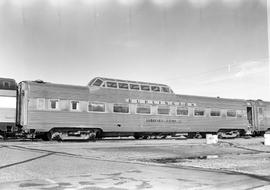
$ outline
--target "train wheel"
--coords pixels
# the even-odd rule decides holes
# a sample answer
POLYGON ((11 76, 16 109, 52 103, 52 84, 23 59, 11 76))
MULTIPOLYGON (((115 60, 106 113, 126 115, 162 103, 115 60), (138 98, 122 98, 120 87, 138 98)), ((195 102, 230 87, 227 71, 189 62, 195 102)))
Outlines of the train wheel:
POLYGON ((167 135, 163 135, 162 137, 161 135, 161 139, 166 139, 167 135))
POLYGON ((133 134, 134 139, 136 139, 137 140, 142 138, 142 136, 138 133, 134 133, 134 136, 133 134))
POLYGON ((200 133, 196 133, 196 136, 195 134, 194 138, 199 139, 203 138, 203 137, 200 133))
POLYGON ((229 139, 230 138, 237 138, 241 136, 241 132, 239 130, 236 130, 232 131, 226 131, 228 132, 224 131, 220 131, 217 133, 218 137, 218 138, 222 139, 223 138, 229 139))
POLYGON ((97 139, 102 139, 102 131, 99 129, 97 129, 96 136, 97 139))
POLYGON ((235 135, 236 137, 234 138, 239 138, 241 135, 240 131, 236 130, 238 131, 235 131, 235 135))
POLYGON ((140 136, 134 136, 134 139, 138 140, 139 138, 140 140, 140 136))
POLYGON ((46 137, 45 137, 47 141, 57 140, 57 141, 61 140, 60 133, 59 132, 50 130, 50 131, 46 133, 46 137))
POLYGON ((192 132, 190 133, 188 133, 188 137, 186 137, 192 139, 195 138, 196 134, 197 133, 192 132))
POLYGON ((63 133, 59 132, 56 131, 56 132, 51 133, 51 140, 57 140, 58 141, 62 140, 61 135, 63 133))
POLYGON ((222 132, 218 132, 217 135, 219 139, 222 139, 224 135, 224 133, 222 132))
POLYGON ((51 141, 51 133, 49 132, 47 132, 43 134, 39 137, 44 141, 51 141))
POLYGON ((143 136, 143 139, 148 139, 148 136, 143 136))
POLYGON ((98 133, 97 130, 93 130, 95 131, 89 133, 89 137, 88 140, 91 141, 96 141, 97 133, 98 133))
POLYGON ((134 139, 138 140, 139 139, 142 137, 139 135, 134 135, 134 137, 133 135, 134 139))
POLYGON ((102 130, 98 129, 97 128, 96 135, 96 139, 102 139, 102 130))

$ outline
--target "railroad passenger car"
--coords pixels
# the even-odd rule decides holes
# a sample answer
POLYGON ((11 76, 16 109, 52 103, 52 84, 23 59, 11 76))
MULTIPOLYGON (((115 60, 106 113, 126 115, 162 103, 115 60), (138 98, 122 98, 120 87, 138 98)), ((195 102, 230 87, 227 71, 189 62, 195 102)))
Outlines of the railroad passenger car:
POLYGON ((78 86, 57 84, 40 81, 24 81, 18 84, 18 95, 17 124, 26 130, 33 131, 38 135, 47 140, 57 136, 63 138, 67 138, 71 136, 76 136, 87 138, 91 135, 99 137, 126 136, 133 136, 136 138, 146 138, 149 136, 160 136, 175 135, 182 133, 192 136, 198 135, 202 136, 206 133, 217 133, 221 136, 232 135, 242 135, 248 132, 255 132, 259 133, 269 128, 269 103, 261 101, 249 101, 237 99, 229 99, 182 95, 175 94, 169 86, 161 84, 96 77, 89 82, 87 86, 78 86))
POLYGON ((259 99, 257 100, 247 100, 247 119, 248 121, 250 126, 252 126, 255 134, 260 135, 264 133, 265 131, 270 130, 270 102, 263 101, 259 99))
POLYGON ((17 130, 15 127, 16 109, 16 99, 17 85, 14 79, 4 78, 0 78, 0 135, 2 136, 6 136, 8 132, 9 133, 13 133, 16 129, 17 130))

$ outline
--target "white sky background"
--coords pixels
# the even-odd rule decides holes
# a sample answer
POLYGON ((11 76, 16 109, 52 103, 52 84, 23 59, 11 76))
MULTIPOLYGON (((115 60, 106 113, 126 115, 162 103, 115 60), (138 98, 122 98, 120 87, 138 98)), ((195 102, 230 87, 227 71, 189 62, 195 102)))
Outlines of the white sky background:
POLYGON ((270 100, 269 58, 267 16, 267 0, 261 0, 0 0, 0 76, 13 78, 19 81, 40 79, 51 82, 80 85, 86 85, 94 76, 101 76, 122 79, 169 84, 176 93, 183 94, 237 98, 270 100))

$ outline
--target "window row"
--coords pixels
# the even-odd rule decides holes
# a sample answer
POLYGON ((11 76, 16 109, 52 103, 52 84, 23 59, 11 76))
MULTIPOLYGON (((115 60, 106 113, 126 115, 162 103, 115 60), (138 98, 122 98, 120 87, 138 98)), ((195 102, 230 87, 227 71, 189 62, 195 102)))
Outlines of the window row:
MULTIPOLYGON (((59 100, 55 99, 51 100, 49 102, 49 109, 54 110, 60 109, 59 108, 59 100)), ((79 105, 79 101, 70 101, 70 109, 74 111, 78 111, 80 110, 79 105)), ((43 99, 38 99, 38 107, 45 107, 42 105, 45 105, 45 100, 43 99), (44 103, 42 102, 43 100, 44 102, 44 103)))
MULTIPOLYGON (((223 116, 230 117, 243 117, 244 113, 244 111, 240 110, 224 110, 221 115, 221 110, 217 109, 210 109, 209 113, 207 112, 206 114, 206 109, 202 108, 198 108, 190 109, 188 107, 160 106, 155 106, 143 104, 137 104, 134 108, 134 112, 138 114, 152 114, 169 115, 190 116, 188 115, 200 116, 204 116, 209 115, 212 117, 219 117, 223 116), (155 107, 157 108, 152 108, 155 107)), ((92 112, 106 112, 106 107, 105 103, 95 102, 88 102, 87 104, 88 106, 87 111, 92 112)), ((130 113, 130 104, 113 104, 111 110, 112 108, 111 112, 118 113, 130 113)), ((51 110, 60 110, 59 106, 60 100, 56 99, 50 99, 48 103, 48 109, 51 110)), ((72 100, 73 101, 69 101, 69 107, 71 111, 81 111, 80 105, 81 106, 80 101, 72 100)), ((45 99, 37 99, 37 109, 44 109, 45 107, 45 99)))
POLYGON ((158 92, 171 93, 170 88, 169 88, 165 86, 157 86, 153 85, 153 86, 141 84, 134 84, 130 83, 118 82, 108 81, 104 82, 100 79, 97 79, 93 84, 93 86, 99 86, 111 88, 116 88, 129 90, 136 90, 149 91, 158 92))
POLYGON ((3 84, 3 87, 8 88, 12 87, 11 86, 10 82, 5 81, 1 84, 3 84))

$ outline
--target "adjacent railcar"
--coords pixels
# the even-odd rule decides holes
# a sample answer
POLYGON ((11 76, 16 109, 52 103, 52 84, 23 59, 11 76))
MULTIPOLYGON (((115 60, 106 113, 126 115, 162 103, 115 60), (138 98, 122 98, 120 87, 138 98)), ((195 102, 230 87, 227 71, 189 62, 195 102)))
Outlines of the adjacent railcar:
POLYGON ((17 85, 14 79, 4 78, 0 78, 0 135, 2 136, 6 136, 9 132, 9 134, 13 133, 18 130, 15 126, 16 112, 16 95, 17 85))
POLYGON ((265 132, 268 131, 270 131, 270 102, 268 102, 260 100, 247 100, 247 119, 249 123, 249 125, 253 127, 254 133, 254 134, 261 135, 265 132))
POLYGON ((98 137, 119 136, 133 136, 136 138, 145 138, 149 136, 160 136, 175 135, 181 133, 188 134, 189 136, 202 135, 206 133, 219 133, 220 136, 230 134, 241 135, 246 133, 255 131, 259 133, 269 128, 269 103, 258 101, 249 101, 234 99, 228 99, 181 95, 175 94, 168 85, 161 84, 111 79, 107 78, 98 77, 91 80, 87 86, 79 86, 56 84, 39 81, 34 82, 26 81, 19 83, 18 92, 17 124, 25 129, 33 132, 45 139, 51 139, 57 135, 63 138, 71 136, 81 136, 88 138, 90 134, 98 137), (257 110, 260 114, 256 116, 257 110))

